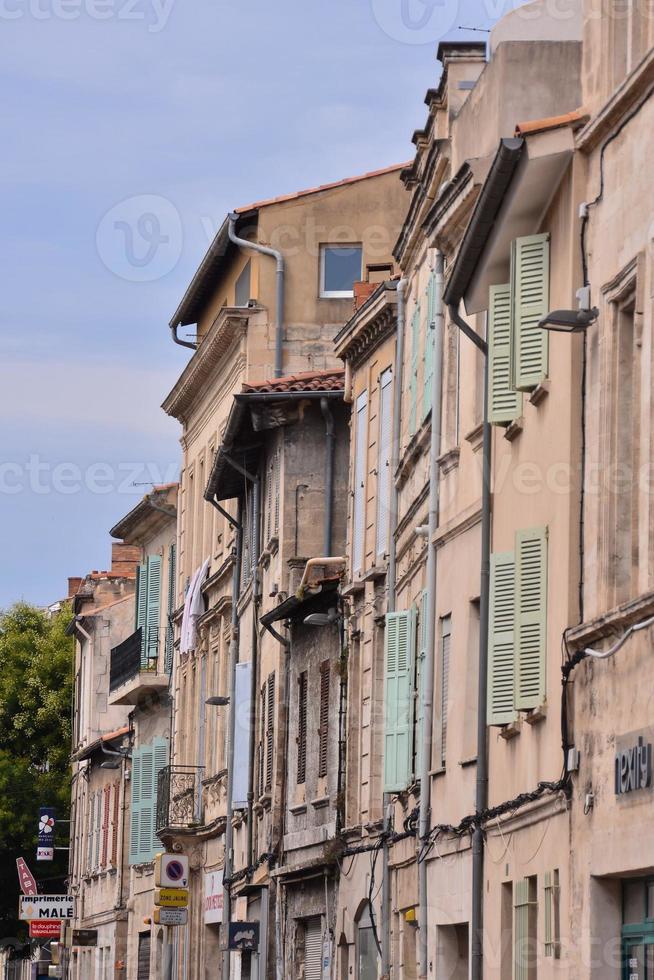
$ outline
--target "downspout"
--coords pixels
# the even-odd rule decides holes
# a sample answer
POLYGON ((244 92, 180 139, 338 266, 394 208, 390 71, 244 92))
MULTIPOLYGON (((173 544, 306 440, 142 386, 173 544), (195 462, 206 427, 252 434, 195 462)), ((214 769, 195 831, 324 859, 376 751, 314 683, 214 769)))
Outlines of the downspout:
POLYGON ((253 863, 253 816, 255 771, 256 713, 255 709, 258 686, 258 611, 261 598, 259 572, 260 544, 261 486, 261 482, 257 475, 254 481, 253 492, 253 548, 252 559, 253 577, 252 600, 251 658, 250 727, 247 806, 247 847, 246 858, 247 866, 251 867, 253 863))
MULTIPOLYGON (((491 428, 488 416, 489 359, 487 343, 458 314, 458 302, 447 305, 450 316, 457 325, 475 344, 484 356, 484 398, 483 423, 481 547, 479 669, 477 712, 477 752, 475 805, 477 814, 483 812, 487 808, 488 788, 487 728, 486 721, 487 701, 488 637, 491 525, 491 455, 492 451, 491 428)), ((477 825, 474 830, 472 841, 472 898, 471 921, 471 980, 483 980, 483 902, 484 840, 482 828, 477 825)))
POLYGON ((179 328, 180 324, 170 325, 172 338, 175 344, 184 347, 191 349, 195 351, 198 345, 195 343, 188 341, 181 340, 178 336, 177 332, 179 328))
MULTIPOLYGON (((233 560, 232 584, 231 631, 229 650, 229 691, 230 703, 227 746, 227 806, 225 836, 225 849, 223 873, 224 882, 223 909, 223 918, 225 923, 231 922, 231 887, 229 880, 233 873, 233 778, 236 713, 235 699, 236 695, 236 667, 239 657, 239 624, 238 599, 240 592, 240 582, 242 539, 242 505, 240 499, 238 505, 237 520, 235 524, 235 544, 233 560)), ((224 948, 222 960, 222 980, 230 980, 230 949, 224 948)))
POLYGON ((443 342, 444 320, 442 299, 443 287, 443 255, 437 249, 434 259, 434 322, 428 326, 434 330, 430 452, 429 463, 429 499, 427 577, 427 614, 426 651, 421 678, 422 739, 421 752, 419 830, 417 843, 419 900, 419 977, 427 979, 429 967, 428 938, 427 866, 426 860, 420 860, 422 849, 430 828, 431 800, 431 766, 433 723, 433 691, 435 672, 437 593, 437 547, 434 539, 438 528, 439 511, 441 427, 443 342))
POLYGON ((334 419, 329 407, 327 398, 321 398, 320 403, 321 411, 325 420, 325 435, 326 443, 325 466, 325 505, 324 528, 323 554, 327 556, 331 555, 331 551, 333 527, 333 497, 335 444, 334 419))
POLYGON ((233 212, 228 215, 228 235, 231 242, 237 246, 270 256, 276 260, 276 322, 275 345, 274 377, 281 377, 283 373, 283 351, 284 317, 285 264, 283 255, 279 251, 256 242, 252 242, 237 236, 236 231, 237 213, 233 212))
MULTIPOLYGON (((399 464, 401 429, 402 383, 405 331, 405 296, 408 285, 408 278, 401 278, 397 284, 396 345, 393 378, 393 426, 391 456, 391 484, 389 526, 390 530, 389 557, 387 576, 387 612, 395 611, 396 595, 396 570, 397 560, 395 534, 397 522, 399 492, 396 483, 396 474, 399 464)), ((390 977, 390 946, 391 892, 389 863, 390 855, 388 841, 385 837, 382 849, 381 944, 381 968, 382 977, 390 977)), ((384 793, 383 798, 384 820, 384 830, 387 834, 390 830, 388 815, 391 795, 384 793)))

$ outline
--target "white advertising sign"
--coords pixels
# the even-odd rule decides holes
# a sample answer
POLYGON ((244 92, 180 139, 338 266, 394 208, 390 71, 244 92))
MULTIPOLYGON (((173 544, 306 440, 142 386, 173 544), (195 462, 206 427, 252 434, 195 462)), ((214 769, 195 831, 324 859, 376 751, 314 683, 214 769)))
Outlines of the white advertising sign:
POLYGON ((204 920, 205 924, 222 923, 223 919, 223 871, 220 869, 213 872, 204 873, 204 920))
POLYGON ((58 895, 38 895, 34 896, 20 896, 19 917, 23 921, 44 920, 65 920, 74 918, 75 910, 75 900, 74 896, 58 895))
POLYGON ((234 748, 233 783, 233 805, 235 809, 245 808, 247 804, 250 745, 251 715, 250 705, 251 683, 251 662, 236 664, 235 691, 234 748))

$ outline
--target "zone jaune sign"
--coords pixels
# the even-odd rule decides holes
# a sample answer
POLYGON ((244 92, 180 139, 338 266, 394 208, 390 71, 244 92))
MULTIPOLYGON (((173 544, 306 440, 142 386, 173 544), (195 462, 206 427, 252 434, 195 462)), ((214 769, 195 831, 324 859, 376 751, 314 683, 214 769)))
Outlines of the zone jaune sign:
POLYGON ((19 908, 19 918, 24 921, 51 920, 68 920, 74 918, 75 910, 75 896, 57 895, 46 895, 26 896, 22 895, 20 899, 19 908))
POLYGON ((189 892, 187 888, 176 888, 162 887, 155 889, 154 904, 161 907, 182 908, 186 907, 188 903, 189 892))

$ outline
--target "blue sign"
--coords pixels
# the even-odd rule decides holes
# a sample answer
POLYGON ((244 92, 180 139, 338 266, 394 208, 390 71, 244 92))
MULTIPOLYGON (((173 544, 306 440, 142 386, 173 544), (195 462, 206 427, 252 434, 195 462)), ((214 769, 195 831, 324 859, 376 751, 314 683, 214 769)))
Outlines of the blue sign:
POLYGON ((38 841, 37 854, 37 860, 54 860, 54 852, 55 826, 56 822, 54 809, 49 807, 41 807, 39 811, 38 841))

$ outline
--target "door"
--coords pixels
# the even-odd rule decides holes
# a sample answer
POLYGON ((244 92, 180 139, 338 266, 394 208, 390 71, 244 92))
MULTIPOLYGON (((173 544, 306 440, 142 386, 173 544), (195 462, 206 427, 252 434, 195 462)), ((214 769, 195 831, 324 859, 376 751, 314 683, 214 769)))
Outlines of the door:
POLYGON ((151 935, 148 931, 147 933, 139 933, 137 973, 137 980, 149 980, 150 976, 150 963, 151 941, 151 935))
POLYGON ((304 974, 305 980, 321 980, 322 976, 322 924, 320 916, 316 916, 306 920, 305 931, 304 974))

